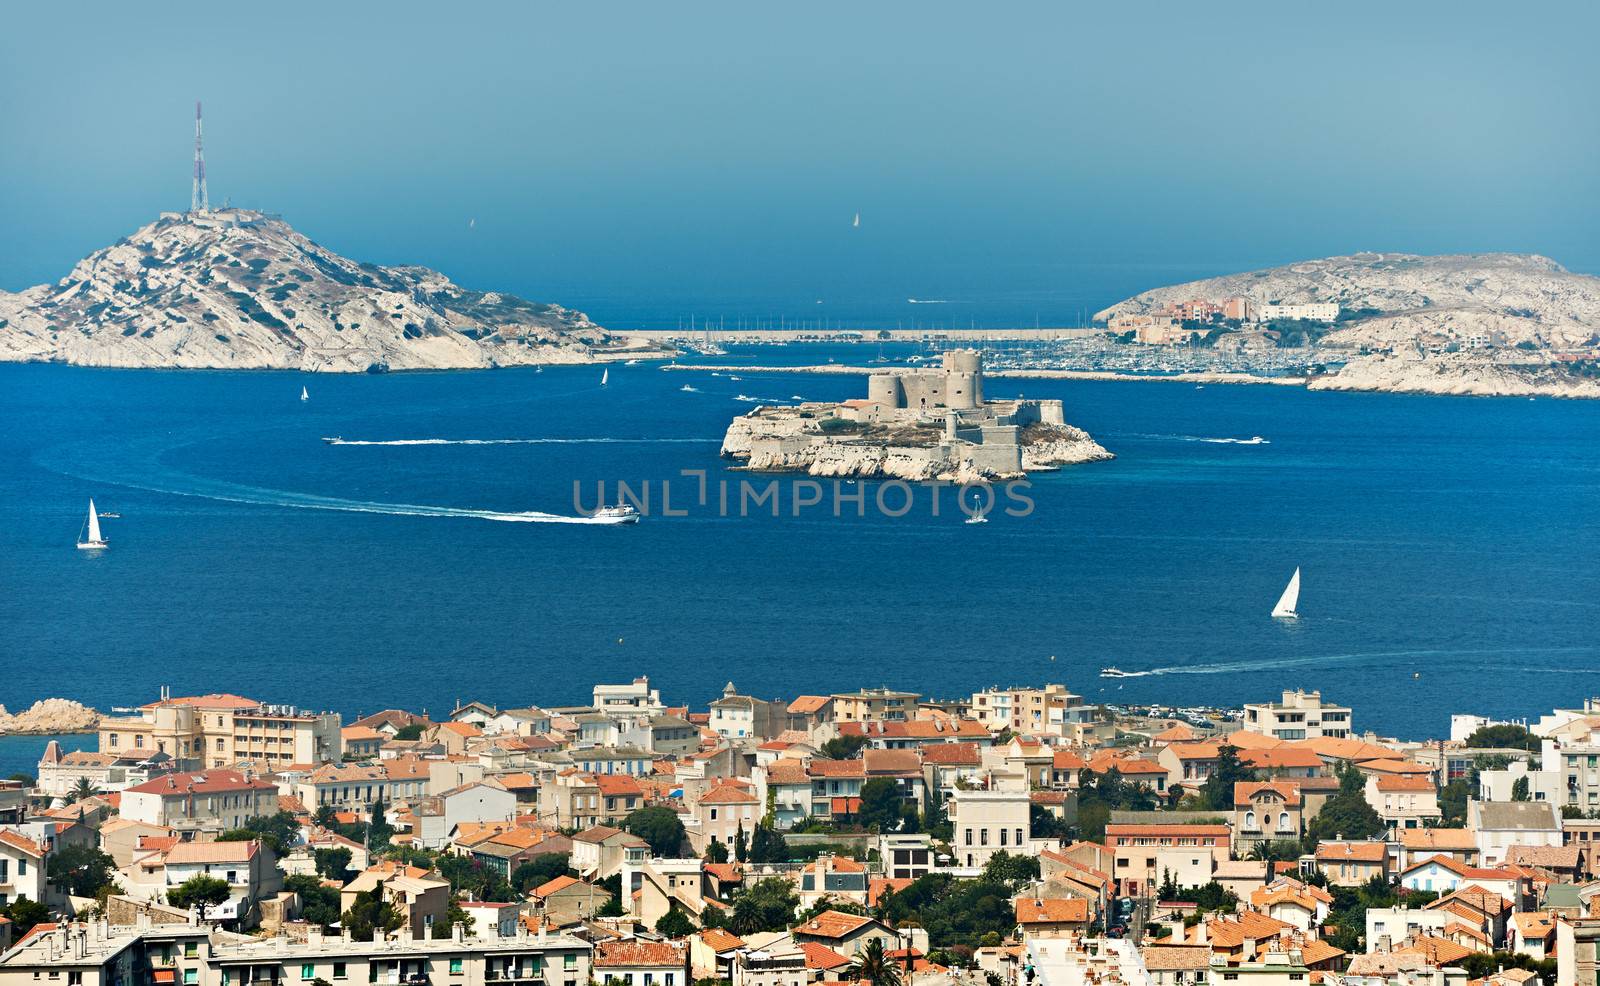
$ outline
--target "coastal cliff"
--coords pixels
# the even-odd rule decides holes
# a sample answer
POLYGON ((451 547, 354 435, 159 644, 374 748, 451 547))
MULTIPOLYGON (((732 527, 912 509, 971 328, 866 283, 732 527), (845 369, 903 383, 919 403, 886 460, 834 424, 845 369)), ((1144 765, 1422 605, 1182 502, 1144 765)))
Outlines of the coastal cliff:
POLYGON ((477 368, 659 356, 671 353, 653 343, 614 336, 579 312, 510 295, 464 289, 440 273, 421 266, 387 267, 349 260, 311 241, 280 219, 247 210, 228 209, 196 214, 169 214, 81 260, 61 282, 0 295, 0 361, 46 361, 103 367, 315 370, 327 372, 477 368))
POLYGON ((1580 375, 1559 365, 1504 362, 1467 354, 1447 354, 1418 359, 1395 356, 1366 356, 1348 362, 1338 373, 1314 378, 1307 386, 1311 390, 1383 392, 1475 396, 1538 396, 1569 399, 1600 399, 1600 378, 1580 375))
POLYGON ((0 706, 0 734, 48 734, 90 732, 98 726, 101 716, 97 711, 72 700, 56 698, 38 700, 27 709, 15 714, 9 713, 4 706, 0 706))

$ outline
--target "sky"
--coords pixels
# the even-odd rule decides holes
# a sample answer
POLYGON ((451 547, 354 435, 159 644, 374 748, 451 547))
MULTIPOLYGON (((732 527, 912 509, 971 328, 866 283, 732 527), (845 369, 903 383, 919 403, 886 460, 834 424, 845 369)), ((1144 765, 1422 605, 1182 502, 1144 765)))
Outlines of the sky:
POLYGON ((959 302, 959 318, 1017 320, 1030 309, 1056 322, 1136 290, 1201 276, 1357 251, 1545 253, 1574 270, 1600 273, 1600 62, 1592 55, 1600 11, 1597 3, 1357 2, 1328 5, 1265 3, 513 3, 33 4, 8 7, 0 34, 0 290, 60 279, 80 257, 189 202, 193 100, 204 99, 211 200, 277 212, 311 238, 354 259, 435 266, 463 284, 583 307, 605 324, 664 324, 689 316, 889 317, 908 296, 959 302))

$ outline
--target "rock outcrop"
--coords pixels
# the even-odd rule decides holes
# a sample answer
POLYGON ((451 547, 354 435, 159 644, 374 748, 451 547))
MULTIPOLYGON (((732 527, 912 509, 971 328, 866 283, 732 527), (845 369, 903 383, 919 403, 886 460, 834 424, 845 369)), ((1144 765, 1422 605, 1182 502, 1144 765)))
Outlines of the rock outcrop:
POLYGON ((1144 292, 1095 314, 1101 320, 1120 314, 1148 314, 1175 303, 1199 298, 1216 302, 1243 296, 1258 304, 1338 303, 1343 311, 1339 325, 1319 341, 1322 346, 1386 348, 1423 341, 1449 343, 1482 332, 1501 332, 1506 346, 1524 342, 1542 349, 1594 345, 1600 332, 1600 277, 1572 273, 1548 257, 1502 253, 1430 256, 1366 253, 1302 262, 1281 267, 1195 281, 1144 292))
POLYGON ((95 730, 101 719, 100 713, 75 701, 58 698, 41 699, 27 709, 15 714, 8 713, 4 706, 0 706, 0 734, 49 734, 87 732, 95 730))
POLYGON ((418 369, 481 368, 542 363, 584 363, 610 358, 663 355, 654 344, 613 336, 578 312, 505 294, 467 290, 431 269, 417 266, 386 267, 349 260, 309 240, 280 219, 249 211, 231 209, 199 214, 167 214, 110 247, 93 252, 57 284, 0 296, 0 361, 57 361, 89 366, 237 369, 290 369, 347 372, 418 369))
POLYGON ((1338 373, 1314 378, 1307 387, 1313 390, 1371 391, 1447 395, 1492 396, 1516 396, 1600 399, 1600 379, 1580 375, 1558 364, 1508 362, 1468 354, 1446 354, 1422 358, 1395 356, 1366 356, 1349 361, 1338 373))

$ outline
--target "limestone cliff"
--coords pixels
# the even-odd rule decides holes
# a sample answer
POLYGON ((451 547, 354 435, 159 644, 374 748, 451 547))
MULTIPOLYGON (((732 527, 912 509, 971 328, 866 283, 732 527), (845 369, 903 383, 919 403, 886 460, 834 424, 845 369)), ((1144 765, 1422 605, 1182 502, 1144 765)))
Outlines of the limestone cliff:
POLYGON ((463 289, 438 272, 419 266, 386 267, 349 260, 311 241, 281 220, 255 212, 230 209, 196 215, 167 214, 113 245, 88 255, 59 283, 0 296, 0 361, 58 361, 91 366, 247 369, 294 369, 351 372, 374 370, 477 368, 543 363, 583 363, 608 358, 661 355, 659 347, 611 335, 578 312, 509 295, 463 289))
POLYGON ((1174 303, 1196 299, 1218 302, 1241 295, 1259 304, 1338 303, 1344 311, 1336 329, 1321 339, 1321 345, 1342 348, 1402 346, 1420 341, 1450 343, 1480 332, 1502 332, 1506 346, 1524 342, 1542 349, 1595 345, 1600 328, 1600 277, 1573 273, 1547 257, 1504 253, 1430 256, 1363 253, 1202 280, 1146 291, 1097 313, 1095 319, 1152 312, 1174 303))
POLYGON ((1558 364, 1508 362, 1471 354, 1446 354, 1422 358, 1398 356, 1367 356, 1350 361, 1336 374, 1312 378, 1307 388, 1316 390, 1370 391, 1481 396, 1534 396, 1600 399, 1600 378, 1582 376, 1558 364))

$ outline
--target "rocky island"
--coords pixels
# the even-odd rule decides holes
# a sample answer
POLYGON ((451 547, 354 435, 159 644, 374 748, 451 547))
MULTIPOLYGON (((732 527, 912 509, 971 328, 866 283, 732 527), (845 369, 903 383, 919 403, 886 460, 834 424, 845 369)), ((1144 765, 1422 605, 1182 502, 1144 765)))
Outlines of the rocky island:
POLYGON ((1094 317, 1131 342, 1158 345, 1201 345, 1240 350, 1289 346, 1305 349, 1307 364, 1329 364, 1331 372, 1312 376, 1310 389, 1600 398, 1600 277, 1570 272, 1551 259, 1537 255, 1489 254, 1433 256, 1363 253, 1190 282, 1144 292, 1099 312, 1094 317))
POLYGON ((94 731, 101 719, 100 713, 75 701, 62 698, 48 698, 37 701, 27 709, 14 714, 8 712, 4 705, 0 705, 0 735, 14 734, 25 735, 76 733, 94 731))
POLYGON ((85 258, 61 282, 0 295, 0 361, 47 361, 89 366, 152 368, 279 369, 336 372, 497 367, 551 363, 579 363, 670 355, 671 349, 606 332, 580 312, 500 293, 466 290, 434 270, 418 266, 386 267, 347 259, 310 240, 277 217, 240 208, 171 213, 85 258))
POLYGON ((946 352, 939 369, 879 371, 868 376, 868 397, 839 403, 806 402, 796 406, 760 407, 733 420, 724 438, 721 455, 742 461, 748 469, 763 471, 800 471, 816 476, 976 482, 1019 477, 1028 472, 1114 458, 1087 433, 1065 423, 1060 400, 984 400, 981 355, 973 350, 946 352))

